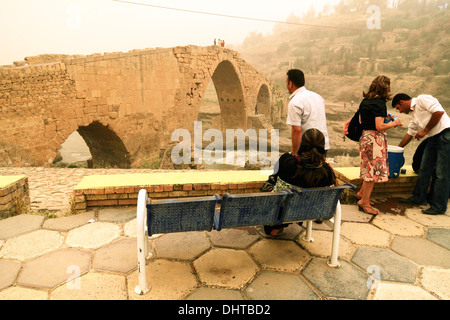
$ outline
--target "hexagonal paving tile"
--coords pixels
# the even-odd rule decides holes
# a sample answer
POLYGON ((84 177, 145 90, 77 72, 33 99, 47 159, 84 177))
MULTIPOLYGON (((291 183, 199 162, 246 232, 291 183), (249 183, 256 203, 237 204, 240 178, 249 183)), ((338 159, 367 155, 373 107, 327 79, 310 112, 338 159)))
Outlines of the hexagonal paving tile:
POLYGON ((381 214, 377 215, 373 221, 373 225, 374 225, 395 235, 420 237, 424 235, 425 231, 423 226, 403 216, 385 214, 381 214))
POLYGON ((372 218, 372 216, 361 212, 359 211, 358 206, 354 205, 355 204, 351 205, 341 204, 342 214, 342 222, 364 222, 362 223, 369 222, 372 218))
POLYGON ((13 285, 21 268, 21 263, 16 262, 12 261, 0 261, 0 291, 5 288, 10 286, 13 285))
POLYGON ((0 251, 0 257, 7 259, 15 259, 23 261, 42 255, 60 247, 64 241, 64 237, 59 232, 46 230, 39 230, 26 234, 7 240, 0 251))
POLYGON ((248 297, 253 300, 316 300, 320 298, 298 275, 286 274, 264 271, 257 277, 245 290, 248 297))
MULTIPOLYGON (((300 236, 297 241, 300 245, 306 249, 310 254, 325 257, 330 257, 331 253, 333 233, 329 231, 316 230, 311 234, 315 241, 311 242, 303 240, 303 235, 300 236)), ((350 259, 356 248, 347 240, 341 237, 339 240, 339 253, 338 257, 341 259, 350 259)))
POLYGON ((52 219, 48 219, 44 222, 43 227, 45 229, 60 231, 68 231, 72 229, 76 228, 89 223, 89 219, 90 220, 94 218, 94 212, 84 212, 82 213, 65 217, 56 218, 52 219))
POLYGON ((91 256, 92 256, 90 252, 73 249, 60 249, 29 261, 25 263, 22 271, 17 281, 19 285, 31 287, 48 288, 52 288, 57 286, 72 279, 72 277, 81 275, 88 272, 90 267, 91 256))
POLYGON ((250 227, 246 228, 240 228, 226 229, 219 231, 214 230, 206 234, 210 237, 211 242, 214 246, 225 247, 239 249, 245 249, 260 238, 259 233, 253 228, 250 227))
POLYGON ((125 223, 123 227, 124 231, 124 235, 128 237, 137 237, 137 219, 134 219, 125 223))
POLYGON ((388 247, 390 242, 391 235, 387 232, 379 229, 371 224, 356 223, 344 222, 341 227, 341 235, 350 240, 351 242, 356 244, 369 246, 388 247))
POLYGON ((110 208, 103 208, 99 209, 99 221, 112 222, 126 222, 131 220, 136 217, 136 207, 112 207, 110 208))
POLYGON ((407 284, 385 283, 381 282, 378 286, 375 294, 373 299, 376 300, 437 300, 436 298, 426 291, 420 287, 407 284))
POLYGON ((92 271, 68 283, 60 286, 50 293, 50 299, 53 300, 126 300, 127 298, 126 281, 125 276, 101 273, 92 271))
POLYGON ((435 243, 426 239, 420 238, 403 237, 397 236, 394 239, 391 245, 392 250, 420 265, 429 266, 438 266, 446 268, 450 268, 450 251, 435 243))
POLYGON ((257 265, 253 261, 245 251, 228 249, 213 249, 194 261, 194 267, 199 276, 200 280, 208 285, 239 289, 242 286, 249 282, 259 269, 257 265))
POLYGON ((425 226, 432 228, 437 228, 441 227, 450 228, 450 217, 448 214, 442 215, 427 215, 422 213, 422 208, 410 208, 405 211, 405 215, 409 218, 425 226))
POLYGON ((367 281, 368 277, 363 273, 346 261, 340 261, 342 267, 338 268, 330 268, 327 264, 327 260, 324 258, 313 258, 311 262, 302 272, 305 277, 320 292, 328 298, 334 298, 366 300, 369 292, 369 287, 367 281))
POLYGON ((450 269, 445 269, 431 268, 427 267, 423 269, 420 279, 420 282, 425 289, 437 295, 444 300, 450 300, 450 269))
POLYGON ((128 289, 129 299, 144 300, 174 300, 181 299, 188 295, 193 289, 197 287, 197 280, 189 263, 163 260, 158 259, 156 260, 151 260, 146 267, 146 278, 150 291, 144 295, 138 295, 133 291, 138 284, 138 271, 135 271, 128 276, 128 289))
POLYGON ((266 269, 271 269, 292 272, 298 272, 305 267, 311 258, 307 252, 291 241, 281 240, 264 239, 253 246, 249 249, 249 253, 253 255, 258 262, 266 269))
POLYGON ((48 293, 44 291, 27 288, 19 287, 14 287, 9 287, 2 291, 0 291, 0 300, 47 300, 48 298, 48 293))
POLYGON ((380 281, 391 281, 400 282, 415 283, 417 277, 418 265, 390 250, 381 248, 359 247, 352 259, 353 262, 375 278, 380 281))
POLYGON ((125 238, 113 242, 102 247, 94 252, 93 267, 95 270, 99 270, 115 272, 127 273, 137 267, 137 243, 136 238, 125 238))
POLYGON ((440 245, 449 250, 450 250, 450 229, 438 228, 430 228, 427 233, 427 239, 428 239, 440 245))
POLYGON ((240 292, 240 291, 232 289, 216 288, 211 288, 201 287, 194 290, 185 300, 245 300, 240 292))
MULTIPOLYGON (((278 239, 289 240, 293 240, 297 238, 300 233, 305 229, 297 223, 291 223, 286 227, 284 228, 283 232, 279 233, 276 237, 278 239)), ((271 239, 274 237, 265 234, 263 226, 258 226, 255 228, 263 237, 271 239)), ((315 224, 313 225, 316 227, 319 225, 315 224)))
POLYGON ((182 232, 178 233, 166 234, 154 240, 155 251, 158 258, 169 258, 187 260, 193 260, 211 247, 211 246, 204 232, 182 232))
POLYGON ((14 237, 32 231, 39 229, 45 219, 45 216, 23 214, 17 216, 11 217, 0 221, 0 239, 6 239, 14 237))
POLYGON ((90 249, 96 249, 109 242, 119 237, 121 232, 121 228, 117 225, 112 223, 100 222, 94 222, 72 230, 68 232, 67 236, 66 243, 69 247, 76 247, 90 249))

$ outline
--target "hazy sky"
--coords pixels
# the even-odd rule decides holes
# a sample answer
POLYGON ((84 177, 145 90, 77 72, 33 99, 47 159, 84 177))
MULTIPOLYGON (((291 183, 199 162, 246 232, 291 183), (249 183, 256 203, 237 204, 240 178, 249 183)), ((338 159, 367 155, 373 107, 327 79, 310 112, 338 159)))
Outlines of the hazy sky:
MULTIPOLYGON (((0 65, 10 64, 26 57, 47 53, 82 54, 113 52, 158 47, 171 47, 190 44, 202 46, 212 44, 215 38, 224 39, 226 44, 240 44, 250 32, 257 31, 266 34, 273 30, 274 23, 245 20, 177 11, 124 3, 111 0, 0 0, 0 65)), ((313 5, 316 11, 321 11, 325 3, 336 4, 340 0, 229 0, 223 1, 209 0, 130 0, 130 2, 161 6, 189 10, 268 20, 283 21, 292 13, 299 17, 313 5)))

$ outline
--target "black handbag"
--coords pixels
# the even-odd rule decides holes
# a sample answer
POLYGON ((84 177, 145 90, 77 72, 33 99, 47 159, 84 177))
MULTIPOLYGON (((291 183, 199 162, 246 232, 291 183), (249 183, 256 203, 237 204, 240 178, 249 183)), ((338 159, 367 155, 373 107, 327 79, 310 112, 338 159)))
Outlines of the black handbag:
POLYGON ((263 185, 260 189, 261 192, 271 192, 275 186, 276 185, 277 177, 276 175, 270 175, 268 179, 263 185))
POLYGON ((360 122, 360 114, 359 109, 358 109, 352 118, 348 121, 347 121, 344 127, 344 132, 345 136, 354 141, 359 141, 363 131, 362 126, 360 122), (347 132, 345 128, 348 122, 347 132))

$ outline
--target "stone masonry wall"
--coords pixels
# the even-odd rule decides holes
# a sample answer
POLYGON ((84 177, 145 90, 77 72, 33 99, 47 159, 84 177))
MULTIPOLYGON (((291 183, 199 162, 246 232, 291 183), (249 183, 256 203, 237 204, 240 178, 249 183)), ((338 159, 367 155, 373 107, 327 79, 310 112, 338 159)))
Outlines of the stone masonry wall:
POLYGON ((63 128, 70 127, 76 129, 78 123, 70 123, 70 115, 80 112, 75 100, 75 82, 67 72, 65 63, 51 63, 8 69, 0 69, 0 165, 7 166, 19 165, 26 166, 36 166, 51 163, 60 145, 68 137, 63 133, 63 128))
POLYGON ((50 166, 62 144, 70 134, 77 130, 82 134, 95 158, 93 162, 101 166, 130 167, 139 155, 159 153, 161 147, 170 142, 171 133, 176 129, 193 129, 204 94, 212 78, 216 88, 223 117, 222 128, 246 128, 248 115, 254 113, 255 106, 263 99, 270 100, 270 94, 260 89, 264 84, 271 91, 273 85, 263 74, 240 58, 237 52, 219 47, 201 47, 189 46, 176 48, 135 50, 125 53, 110 53, 81 56, 49 55, 26 58, 26 62, 0 68, 0 166, 50 166), (106 144, 96 141, 100 136, 102 140, 120 141, 121 143, 106 144), (264 97, 257 98, 260 91, 264 93, 264 97))

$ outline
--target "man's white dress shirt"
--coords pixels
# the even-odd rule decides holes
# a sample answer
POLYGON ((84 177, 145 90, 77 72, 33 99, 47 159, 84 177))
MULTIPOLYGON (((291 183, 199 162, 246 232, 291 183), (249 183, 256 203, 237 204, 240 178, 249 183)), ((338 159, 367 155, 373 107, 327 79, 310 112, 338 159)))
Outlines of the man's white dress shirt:
POLYGON ((303 86, 292 93, 289 99, 287 119, 286 124, 293 126, 302 126, 302 134, 309 129, 315 128, 321 131, 325 137, 325 150, 330 149, 329 138, 327 128, 325 106, 324 99, 318 94, 308 90, 303 86))

